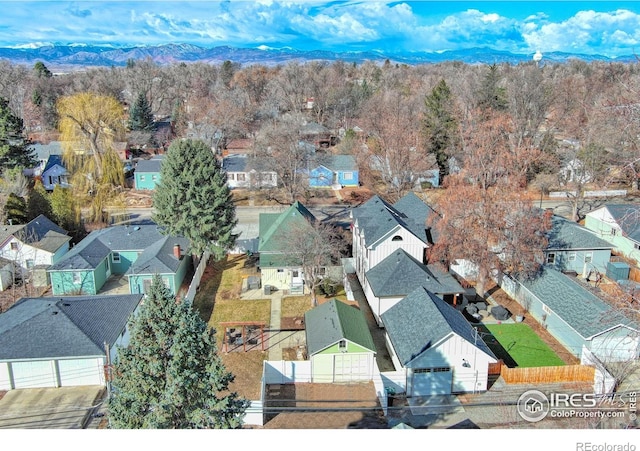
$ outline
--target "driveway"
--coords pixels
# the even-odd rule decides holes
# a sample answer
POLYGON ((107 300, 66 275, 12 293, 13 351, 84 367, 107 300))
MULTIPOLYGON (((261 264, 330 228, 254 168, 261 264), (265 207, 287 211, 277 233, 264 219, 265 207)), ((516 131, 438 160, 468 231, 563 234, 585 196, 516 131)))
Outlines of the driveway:
POLYGON ((98 411, 105 389, 101 386, 87 386, 83 387, 45 388, 21 389, 8 391, 0 400, 0 429, 83 429, 91 422, 93 413, 98 411))

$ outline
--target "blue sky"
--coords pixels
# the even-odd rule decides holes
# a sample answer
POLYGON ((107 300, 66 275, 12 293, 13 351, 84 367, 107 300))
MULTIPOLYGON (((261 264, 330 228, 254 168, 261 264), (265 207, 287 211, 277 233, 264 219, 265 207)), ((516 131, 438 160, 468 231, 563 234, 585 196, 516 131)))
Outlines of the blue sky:
POLYGON ((387 52, 433 52, 485 46, 518 53, 561 51, 586 54, 599 54, 611 57, 640 53, 640 2, 608 1, 397 1, 393 2, 366 0, 336 1, 194 1, 188 2, 166 1, 0 1, 0 47, 32 46, 53 43, 75 43, 109 45, 151 45, 169 43, 188 43, 206 47, 225 45, 240 47, 289 47, 304 50, 318 49, 339 51, 376 50, 387 52))

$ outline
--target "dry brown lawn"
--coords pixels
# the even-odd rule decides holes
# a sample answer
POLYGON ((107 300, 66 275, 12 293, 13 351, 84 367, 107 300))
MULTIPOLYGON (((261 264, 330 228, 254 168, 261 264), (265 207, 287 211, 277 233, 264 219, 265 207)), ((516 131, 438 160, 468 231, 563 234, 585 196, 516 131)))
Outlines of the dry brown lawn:
POLYGON ((263 361, 268 359, 268 351, 252 351, 250 352, 241 352, 221 353, 220 355, 227 370, 231 372, 235 377, 234 381, 230 384, 229 389, 236 392, 245 399, 252 400, 256 400, 260 399, 261 384, 261 379, 263 371, 263 361))

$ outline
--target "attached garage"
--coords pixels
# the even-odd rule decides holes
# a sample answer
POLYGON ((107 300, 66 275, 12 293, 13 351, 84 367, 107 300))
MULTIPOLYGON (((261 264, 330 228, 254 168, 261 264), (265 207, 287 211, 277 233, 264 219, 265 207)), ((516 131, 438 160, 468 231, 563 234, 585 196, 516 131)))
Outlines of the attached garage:
POLYGON ((143 294, 131 295, 37 298, 22 299, 0 316, 0 390, 99 385, 105 385, 105 364, 107 360, 107 348, 111 359, 115 357, 117 348, 128 342, 127 322, 140 303, 143 294))
POLYGON ((305 315, 305 326, 307 353, 311 361, 312 381, 318 383, 365 381, 372 380, 375 366, 375 346, 364 317, 360 310, 337 300, 333 300, 308 311, 305 315))
POLYGON ((413 396, 423 396, 447 394, 451 394, 452 390, 453 376, 452 368, 448 367, 435 367, 433 368, 428 368, 414 369, 411 373, 411 391, 413 396))

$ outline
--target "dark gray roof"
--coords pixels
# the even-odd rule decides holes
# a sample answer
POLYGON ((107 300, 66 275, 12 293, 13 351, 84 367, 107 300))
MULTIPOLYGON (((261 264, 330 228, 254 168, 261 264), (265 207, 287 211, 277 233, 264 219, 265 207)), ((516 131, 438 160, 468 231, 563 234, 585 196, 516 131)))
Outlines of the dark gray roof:
POLYGON ((129 269, 127 274, 171 274, 177 272, 182 260, 175 257, 173 252, 174 244, 180 245, 182 256, 188 255, 189 249, 189 243, 188 239, 180 237, 172 237, 166 236, 145 249, 129 269))
POLYGON ((113 346, 125 327, 130 316, 142 299, 142 294, 130 295, 54 297, 30 298, 22 299, 4 313, 0 314, 0 360, 94 356, 105 355, 104 342, 113 346))
POLYGON ((224 156, 222 168, 227 172, 245 172, 247 165, 248 159, 246 155, 238 154, 232 154, 225 157, 224 156))
POLYGON ((61 142, 57 141, 53 141, 48 144, 35 143, 31 146, 35 155, 38 160, 47 160, 50 155, 62 155, 63 153, 61 142))
POLYGON ((3 241, 12 236, 21 241, 33 247, 53 253, 72 238, 67 235, 66 231, 43 215, 39 215, 28 223, 23 225, 3 226, 0 229, 0 240, 3 241))
POLYGON ((160 173, 162 161, 164 156, 163 155, 159 155, 149 159, 139 160, 136 165, 135 170, 138 173, 160 173))
POLYGON ((113 251, 119 252, 124 251, 143 251, 153 244, 165 238, 160 229, 157 225, 121 225, 98 230, 92 232, 72 249, 59 261, 50 267, 49 270, 74 270, 83 269, 90 270, 95 268, 113 251))
POLYGON ((305 313, 305 321, 306 341, 308 354, 312 355, 344 339, 348 340, 374 352, 376 349, 364 315, 359 309, 334 299, 319 305, 305 313))
POLYGON ((381 315, 389 338, 398 357, 403 366, 413 368, 413 360, 437 344, 451 333, 455 333, 467 341, 476 345, 478 349, 490 356, 496 358, 492 352, 460 312, 432 293, 421 287, 415 290, 398 303, 381 315))
POLYGON ((590 291, 583 287, 571 277, 549 267, 543 267, 540 274, 534 279, 520 281, 524 286, 584 338, 592 337, 620 324, 627 325, 639 331, 639 326, 634 323, 590 291))
POLYGON ((427 220, 430 214, 435 214, 432 209, 413 193, 409 193, 392 205, 376 195, 360 206, 352 210, 353 218, 358 221, 359 228, 364 231, 365 245, 370 246, 399 225, 408 230, 425 243, 429 243, 427 220))
POLYGON ((624 236, 625 236, 637 242, 640 242, 640 205, 634 204, 606 204, 605 206, 618 225, 622 229, 624 236))
POLYGON ((436 294, 451 294, 464 293, 464 290, 454 277, 437 264, 425 265, 414 258, 402 249, 398 249, 368 271, 366 277, 376 297, 397 296, 405 296, 421 286, 436 294))
POLYGON ((321 158, 317 160, 317 164, 325 167, 333 172, 348 171, 353 171, 357 170, 357 166, 355 158, 351 155, 329 155, 321 158))
POLYGON ((547 250, 591 249, 613 249, 612 244, 600 238, 594 233, 577 223, 556 215, 552 216, 552 229, 547 233, 548 243, 547 250))

